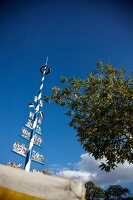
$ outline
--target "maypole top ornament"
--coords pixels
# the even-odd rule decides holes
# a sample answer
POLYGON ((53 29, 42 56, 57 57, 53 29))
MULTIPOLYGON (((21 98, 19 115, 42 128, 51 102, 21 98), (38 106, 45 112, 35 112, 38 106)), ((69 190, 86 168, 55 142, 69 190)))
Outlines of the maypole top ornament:
POLYGON ((43 74, 44 72, 45 71, 45 75, 49 74, 51 72, 51 68, 46 65, 40 67, 40 71, 43 74), (45 71, 46 70, 46 71, 45 71))
POLYGON ((40 67, 40 71, 41 73, 46 75, 50 73, 51 72, 51 68, 47 66, 48 60, 48 55, 45 63, 45 65, 40 67))

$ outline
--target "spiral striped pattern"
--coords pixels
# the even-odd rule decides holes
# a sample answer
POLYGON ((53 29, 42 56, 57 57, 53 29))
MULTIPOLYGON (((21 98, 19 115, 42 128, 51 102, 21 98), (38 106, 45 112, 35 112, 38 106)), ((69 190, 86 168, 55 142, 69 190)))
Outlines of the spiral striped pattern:
MULTIPOLYGON (((38 98, 35 110, 34 122, 33 123, 33 128, 31 132, 31 136, 28 150, 26 159, 25 164, 25 171, 30 171, 30 168, 32 156, 32 150, 34 143, 34 137, 35 131, 37 124, 39 114, 40 106, 40 102, 42 95, 42 91, 44 83, 44 78, 46 70, 46 66, 44 69, 44 71, 42 77, 41 84, 39 90, 38 98)), ((45 65, 47 66, 47 60, 45 65)))

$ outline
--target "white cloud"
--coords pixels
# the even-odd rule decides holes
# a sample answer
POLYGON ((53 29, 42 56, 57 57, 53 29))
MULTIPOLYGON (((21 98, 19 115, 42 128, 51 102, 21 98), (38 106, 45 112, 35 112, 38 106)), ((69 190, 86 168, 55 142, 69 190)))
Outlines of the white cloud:
POLYGON ((105 172, 99 169, 99 165, 101 161, 93 159, 95 158, 88 154, 83 154, 79 157, 81 157, 81 161, 77 163, 73 164, 76 166, 76 169, 72 170, 71 169, 67 167, 67 169, 63 168, 56 172, 57 175, 70 178, 74 178, 82 180, 85 182, 88 181, 92 181, 97 184, 99 185, 112 184, 116 184, 122 182, 129 181, 133 181, 133 164, 129 164, 126 162, 123 164, 119 164, 117 168, 111 172, 105 172))
POLYGON ((58 171, 57 175, 69 178, 73 178, 82 180, 82 181, 86 182, 92 178, 96 176, 94 172, 94 174, 88 172, 75 170, 63 170, 59 172, 58 171))

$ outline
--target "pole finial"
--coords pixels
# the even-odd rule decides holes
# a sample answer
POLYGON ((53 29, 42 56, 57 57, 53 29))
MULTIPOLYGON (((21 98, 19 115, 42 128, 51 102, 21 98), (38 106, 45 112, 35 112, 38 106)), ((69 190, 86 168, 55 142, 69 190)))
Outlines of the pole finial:
POLYGON ((48 62, 48 55, 46 59, 45 65, 40 67, 40 71, 43 75, 45 70, 45 75, 49 74, 51 72, 51 68, 47 66, 48 62))
POLYGON ((45 66, 47 66, 48 60, 48 56, 47 56, 45 64, 45 66))

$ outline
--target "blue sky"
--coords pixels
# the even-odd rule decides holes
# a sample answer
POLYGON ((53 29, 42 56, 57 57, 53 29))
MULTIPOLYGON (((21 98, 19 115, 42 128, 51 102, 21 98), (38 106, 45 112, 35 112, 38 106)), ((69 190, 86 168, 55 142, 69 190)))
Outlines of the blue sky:
MULTIPOLYGON (((0 86, 1 96, 0 101, 1 109, 0 122, 1 120, 0 131, 1 142, 0 147, 0 163, 5 163, 9 161, 24 163, 24 158, 11 152, 12 144, 16 141, 27 142, 19 136, 23 125, 27 122, 28 116, 30 110, 27 105, 33 101, 33 96, 37 94, 41 78, 39 67, 45 63, 46 56, 50 56, 48 64, 52 67, 52 73, 45 78, 44 96, 50 94, 50 88, 56 85, 60 85, 59 80, 61 75, 69 77, 77 76, 82 78, 86 77, 87 73, 96 69, 96 63, 99 59, 105 64, 110 62, 118 68, 125 67, 127 70, 127 76, 132 71, 133 61, 132 57, 133 47, 133 28, 132 24, 133 16, 132 10, 133 6, 132 2, 127 0, 115 1, 94 0, 94 1, 87 0, 79 1, 59 1, 31 0, 8 1, 0 1, 0 63, 1 67, 0 76, 0 86)), ((64 115, 65 110, 52 103, 44 106, 43 110, 45 117, 42 128, 44 142, 43 146, 44 148, 39 151, 45 155, 45 167, 50 169, 56 171, 56 174, 63 174, 65 170, 73 173, 74 171, 90 173, 92 172, 89 165, 91 162, 85 152, 77 141, 75 131, 68 126, 69 119, 64 115), (87 163, 88 169, 83 170, 87 163)), ((120 183, 128 186, 131 190, 133 182, 133 174, 131 174, 131 166, 125 171, 121 171, 131 175, 130 183, 127 182, 129 179, 119 175, 117 180, 111 181, 111 176, 106 183, 101 182, 97 180, 94 182, 104 185, 111 183, 120 183)), ((33 163, 32 168, 36 168, 40 169, 44 167, 33 163)), ((94 173, 102 173, 96 169, 94 173)), ((97 163, 92 163, 97 167, 97 163)), ((87 174, 82 175, 87 177, 87 174)))

